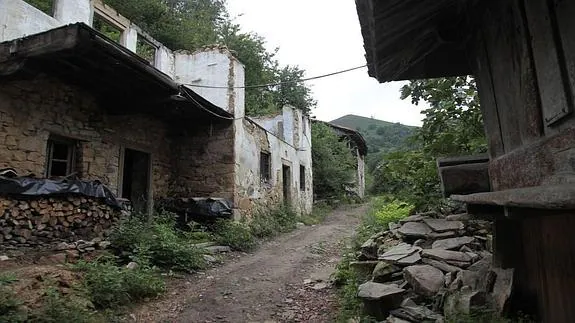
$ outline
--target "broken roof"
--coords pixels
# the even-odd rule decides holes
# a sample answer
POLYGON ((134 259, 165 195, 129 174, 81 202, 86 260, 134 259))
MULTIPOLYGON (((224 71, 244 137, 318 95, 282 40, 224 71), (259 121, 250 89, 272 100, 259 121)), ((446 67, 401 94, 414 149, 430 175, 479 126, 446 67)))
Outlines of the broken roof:
POLYGON ((0 79, 21 79, 41 73, 55 76, 67 82, 81 87, 94 94, 102 105, 116 113, 143 112, 164 116, 169 115, 180 117, 203 117, 212 118, 216 116, 225 119, 234 118, 230 113, 214 105, 190 89, 176 83, 167 75, 158 70, 136 54, 111 40, 101 33, 82 23, 78 23, 54 29, 27 37, 0 43, 0 79))
POLYGON ((322 121, 318 120, 312 120, 312 122, 320 122, 325 124, 334 129, 339 136, 345 136, 351 139, 355 143, 358 148, 359 152, 362 156, 366 156, 368 152, 367 144, 361 133, 356 130, 327 122, 322 121))
POLYGON ((471 71, 466 54, 466 45, 473 18, 476 14, 479 0, 355 0, 361 27, 369 70, 369 75, 376 78, 381 82, 415 79, 468 75, 471 71))

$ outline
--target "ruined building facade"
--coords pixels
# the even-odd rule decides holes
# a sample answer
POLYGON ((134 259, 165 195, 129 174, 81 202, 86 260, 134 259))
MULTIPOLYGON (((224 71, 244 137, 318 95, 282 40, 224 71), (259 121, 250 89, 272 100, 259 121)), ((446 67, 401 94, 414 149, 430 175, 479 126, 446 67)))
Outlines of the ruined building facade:
POLYGON ((252 119, 244 115, 244 67, 227 49, 216 47, 203 49, 192 53, 171 51, 114 10, 98 1, 80 0, 55 0, 53 17, 20 0, 0 0, 0 167, 12 167, 21 175, 33 174, 37 177, 58 177, 75 175, 81 179, 101 181, 120 197, 130 199, 136 208, 150 211, 154 201, 167 197, 215 197, 233 200, 237 215, 248 214, 260 206, 285 203, 302 213, 311 212, 313 194, 312 189, 311 138, 309 118, 297 109, 286 107, 275 117, 264 120, 252 119), (119 31, 119 38, 115 41, 96 31, 93 26, 96 22, 108 24, 119 31))

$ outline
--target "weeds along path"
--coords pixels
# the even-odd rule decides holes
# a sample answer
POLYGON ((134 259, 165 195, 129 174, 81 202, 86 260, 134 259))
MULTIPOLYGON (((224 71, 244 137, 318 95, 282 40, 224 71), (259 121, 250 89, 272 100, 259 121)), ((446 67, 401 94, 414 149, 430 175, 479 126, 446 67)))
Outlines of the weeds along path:
POLYGON ((328 287, 323 283, 335 269, 347 238, 351 237, 362 216, 368 210, 366 205, 359 206, 345 206, 334 211, 319 225, 303 227, 261 245, 254 253, 242 255, 217 268, 187 278, 174 281, 166 297, 158 301, 146 304, 130 315, 138 322, 228 322, 232 323, 251 322, 333 322, 336 312, 336 291, 328 287))

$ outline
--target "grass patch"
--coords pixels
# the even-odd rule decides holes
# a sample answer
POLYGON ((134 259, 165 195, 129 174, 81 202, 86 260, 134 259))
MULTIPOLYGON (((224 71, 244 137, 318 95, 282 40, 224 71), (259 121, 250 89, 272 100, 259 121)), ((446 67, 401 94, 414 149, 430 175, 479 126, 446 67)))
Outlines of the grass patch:
POLYGON ((4 273, 0 273, 0 286, 4 286, 12 283, 18 281, 18 279, 15 273, 11 272, 2 272, 4 273))
MULTIPOLYGON (((371 236, 379 232, 387 230, 389 223, 397 221, 409 215, 414 207, 409 204, 386 197, 377 197, 372 199, 369 209, 362 221, 336 269, 334 276, 335 281, 338 287, 339 305, 339 310, 337 320, 339 322, 346 322, 351 318, 361 317, 362 305, 361 301, 357 297, 358 287, 362 282, 350 265, 350 262, 354 261, 361 245, 371 236)), ((369 318, 365 318, 362 322, 369 322, 369 318)))
POLYGON ((54 287, 50 287, 45 291, 45 295, 43 299, 43 306, 38 310, 31 313, 27 321, 43 323, 86 323, 97 322, 94 312, 87 309, 85 304, 83 304, 63 295, 54 287))
POLYGON ((223 220, 216 223, 214 235, 216 242, 220 244, 230 246, 232 249, 246 251, 254 249, 257 244, 256 237, 252 233, 249 226, 245 223, 223 220))
POLYGON ((205 233, 194 233, 184 232, 176 229, 175 216, 171 214, 161 214, 155 216, 150 223, 138 217, 133 217, 121 223, 115 228, 110 237, 112 245, 118 256, 125 261, 135 261, 144 266, 155 266, 164 269, 188 272, 205 268, 206 264, 201 250, 192 245, 206 238, 205 233))
POLYGON ((149 298, 155 297, 161 294, 165 291, 165 283, 158 273, 149 268, 135 269, 131 270, 124 267, 119 267, 110 260, 105 261, 87 262, 80 262, 73 268, 84 273, 84 277, 83 284, 89 295, 92 302, 97 309, 113 309, 149 298))

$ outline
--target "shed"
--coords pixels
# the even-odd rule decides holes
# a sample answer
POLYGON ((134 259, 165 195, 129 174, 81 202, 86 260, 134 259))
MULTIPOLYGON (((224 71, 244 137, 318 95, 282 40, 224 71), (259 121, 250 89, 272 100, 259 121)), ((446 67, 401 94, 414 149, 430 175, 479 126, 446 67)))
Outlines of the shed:
POLYGON ((439 0, 433 1, 411 0, 356 0, 370 74, 381 82, 474 74, 478 85, 489 146, 489 178, 491 191, 465 195, 451 195, 453 199, 467 202, 470 213, 495 219, 495 266, 515 269, 515 284, 512 308, 537 315, 545 322, 575 322, 575 240, 571 237, 575 226, 575 119, 573 112, 575 84, 575 0, 439 0))

